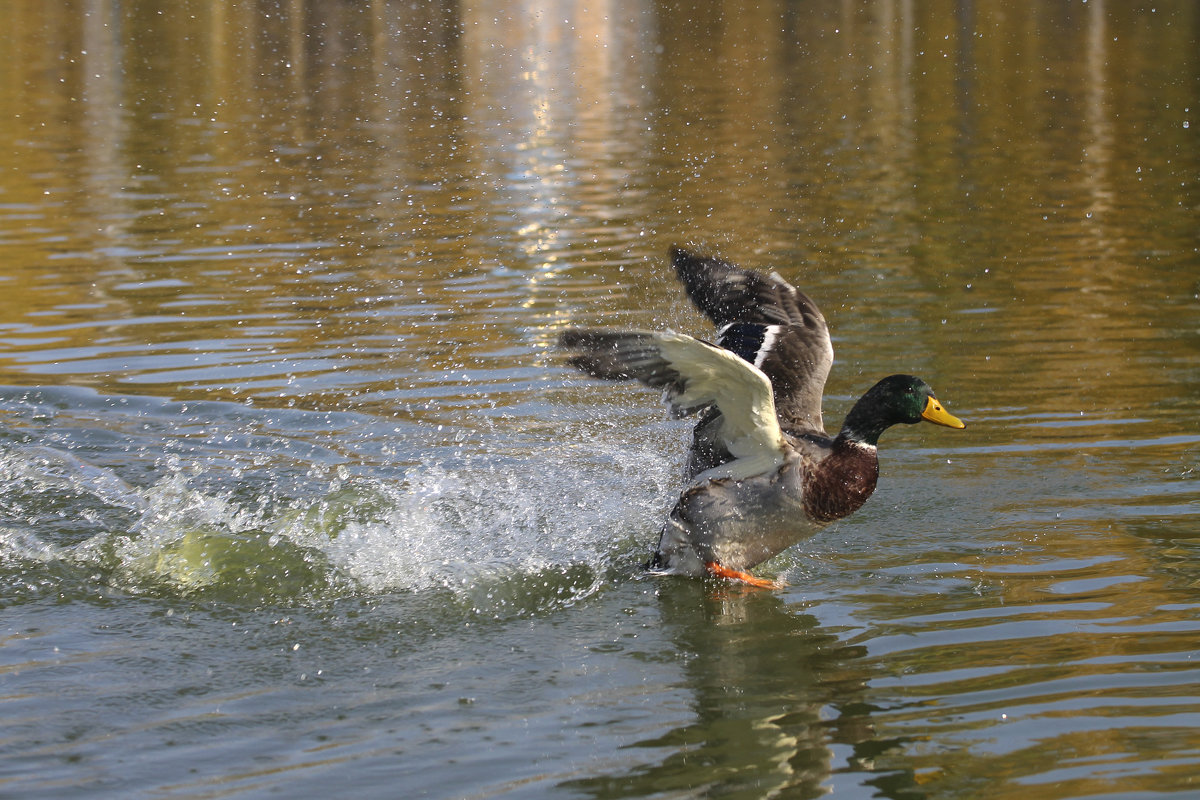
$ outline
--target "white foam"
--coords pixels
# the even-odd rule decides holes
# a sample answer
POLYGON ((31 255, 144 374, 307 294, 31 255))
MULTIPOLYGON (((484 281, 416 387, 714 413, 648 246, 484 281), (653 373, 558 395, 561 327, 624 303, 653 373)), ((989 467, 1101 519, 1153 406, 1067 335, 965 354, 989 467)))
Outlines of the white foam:
POLYGON ((625 559, 634 564, 654 536, 675 477, 675 465, 651 453, 566 445, 561 452, 502 458, 486 454, 413 469, 399 479, 348 474, 344 468, 312 483, 310 495, 281 497, 267 475, 240 475, 233 491, 207 490, 203 465, 164 464, 165 474, 147 488, 134 487, 109 471, 76 459, 29 452, 0 457, 0 489, 66 495, 79 508, 117 507, 117 521, 76 544, 58 543, 59 532, 0 528, 0 556, 77 565, 120 590, 188 595, 212 593, 259 602, 406 591, 447 590, 479 607, 498 602, 496 595, 547 595, 532 604, 573 602, 594 592, 625 559))

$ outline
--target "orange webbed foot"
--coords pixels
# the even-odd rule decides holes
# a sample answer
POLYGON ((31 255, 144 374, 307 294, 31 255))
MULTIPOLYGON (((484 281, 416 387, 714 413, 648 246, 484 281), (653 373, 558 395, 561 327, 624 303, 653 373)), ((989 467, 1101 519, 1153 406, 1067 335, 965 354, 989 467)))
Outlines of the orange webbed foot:
POLYGON ((757 577, 745 572, 725 567, 714 561, 705 563, 706 570, 715 577, 737 582, 758 588, 773 589, 783 588, 783 583, 757 577))

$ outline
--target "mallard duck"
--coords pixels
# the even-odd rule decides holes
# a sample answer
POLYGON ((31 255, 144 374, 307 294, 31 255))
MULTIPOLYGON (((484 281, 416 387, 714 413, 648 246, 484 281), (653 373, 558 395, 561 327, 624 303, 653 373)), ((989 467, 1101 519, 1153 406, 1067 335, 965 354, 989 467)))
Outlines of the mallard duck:
POLYGON ((814 301, 775 273, 767 275, 673 247, 671 261, 692 302, 718 327, 715 345, 674 331, 569 329, 560 334, 559 346, 574 352, 569 364, 595 378, 636 381, 662 390, 675 416, 699 413, 686 466, 687 483, 663 528, 649 568, 655 572, 694 576, 711 575, 757 586, 774 586, 773 582, 750 575, 748 570, 860 508, 874 491, 878 475, 877 443, 882 433, 894 424, 928 422, 961 430, 964 423, 944 409, 927 383, 911 375, 891 375, 877 382, 853 405, 836 437, 825 433, 822 417, 823 389, 833 361, 833 351, 825 319, 814 301))

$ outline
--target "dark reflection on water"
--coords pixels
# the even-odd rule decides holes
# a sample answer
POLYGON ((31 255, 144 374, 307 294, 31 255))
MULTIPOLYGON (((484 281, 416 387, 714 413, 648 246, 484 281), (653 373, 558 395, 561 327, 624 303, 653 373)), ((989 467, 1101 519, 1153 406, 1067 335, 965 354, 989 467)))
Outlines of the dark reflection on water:
POLYGON ((1200 754, 1197 655, 1200 411, 1199 8, 1192 2, 1031 3, 1019 9, 969 2, 480 4, 16 0, 5 7, 0 88, 0 697, 0 792, 25 796, 319 794, 442 796, 984 797, 1191 796, 1200 754), (685 241, 782 274, 816 297, 830 321, 838 355, 824 410, 833 422, 878 376, 903 370, 926 376, 968 429, 888 431, 880 491, 858 515, 769 565, 791 588, 769 595, 639 578, 637 568, 675 491, 686 427, 665 421, 651 392, 579 382, 549 348, 559 327, 580 323, 708 330, 666 275, 664 252, 685 241))
POLYGON ((626 746, 647 762, 611 776, 585 778, 565 785, 595 797, 648 796, 679 793, 764 796, 783 791, 794 797, 818 797, 828 793, 836 745, 848 745, 856 762, 876 747, 865 697, 868 672, 862 664, 865 647, 845 644, 820 628, 816 618, 789 610, 778 598, 697 584, 672 586, 660 594, 661 622, 671 634, 671 646, 683 660, 692 714, 689 723, 626 746))

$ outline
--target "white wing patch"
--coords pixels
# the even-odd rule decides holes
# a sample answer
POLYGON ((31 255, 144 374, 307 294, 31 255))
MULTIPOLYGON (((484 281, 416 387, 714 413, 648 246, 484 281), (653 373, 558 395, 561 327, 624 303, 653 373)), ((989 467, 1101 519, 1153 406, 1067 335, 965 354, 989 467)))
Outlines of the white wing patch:
POLYGON ((684 389, 673 398, 674 403, 683 407, 694 407, 715 402, 723 417, 720 438, 735 460, 699 476, 697 480, 714 477, 759 474, 783 463, 785 440, 778 422, 770 381, 762 371, 731 352, 688 336, 668 331, 652 334, 661 355, 681 377, 684 389))
POLYGON ((762 344, 756 354, 754 362, 754 367, 761 368, 765 359, 775 345, 781 326, 777 325, 772 325, 766 327, 762 344))
POLYGON ((783 326, 779 325, 763 325, 759 323, 732 322, 720 327, 717 332, 717 342, 725 349, 736 352, 741 351, 742 355, 760 369, 765 360, 775 346, 783 326), (761 329, 762 337, 752 355, 743 347, 744 341, 732 341, 725 339, 735 327, 743 329, 761 329))

